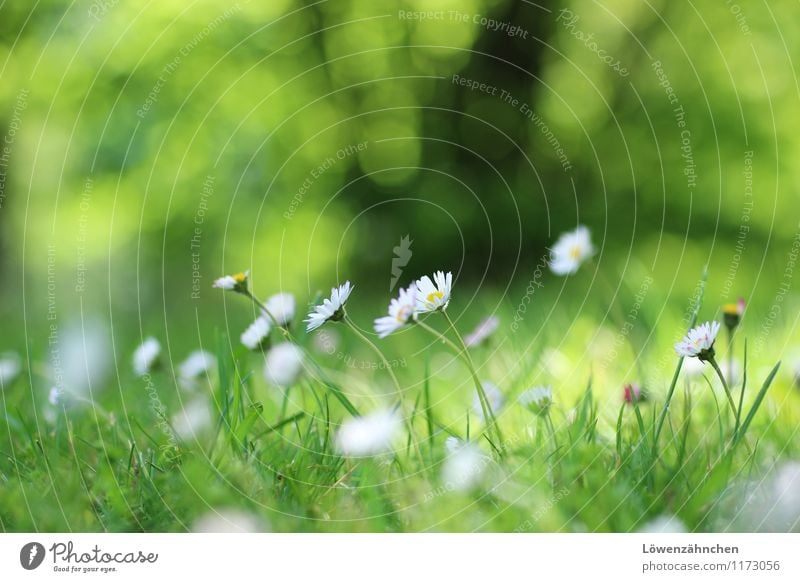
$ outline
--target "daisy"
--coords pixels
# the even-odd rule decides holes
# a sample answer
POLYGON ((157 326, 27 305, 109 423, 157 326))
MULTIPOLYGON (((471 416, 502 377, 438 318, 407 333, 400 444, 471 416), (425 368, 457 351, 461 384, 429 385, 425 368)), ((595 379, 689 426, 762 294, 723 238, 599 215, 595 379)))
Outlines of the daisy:
POLYGON ((222 508, 212 510, 203 515, 195 521, 192 527, 192 532, 197 533, 253 533, 268 532, 270 529, 260 518, 252 513, 240 509, 232 508, 222 508))
POLYGON ((684 523, 677 516, 664 514, 651 520, 643 525, 639 532, 644 533, 659 533, 663 534, 676 533, 687 533, 688 531, 684 523))
POLYGON ((374 320, 374 328, 378 335, 381 339, 386 337, 395 331, 405 326, 415 313, 416 297, 416 285, 412 284, 406 289, 400 289, 398 298, 393 298, 390 303, 388 309, 388 315, 374 320))
POLYGON ((272 384, 281 387, 287 387, 292 385, 296 382, 303 370, 303 353, 301 349, 294 344, 287 342, 276 345, 267 352, 264 371, 265 378, 272 384))
POLYGON ((180 440, 185 441, 196 439, 200 436, 209 428, 213 425, 213 419, 207 402, 202 399, 198 398, 185 404, 182 409, 171 418, 171 425, 175 433, 180 440))
POLYGON ((567 275, 575 273, 583 262, 590 258, 594 253, 594 248, 591 242, 589 229, 583 225, 579 225, 575 230, 562 234, 551 250, 550 268, 556 275, 567 275))
POLYGON ((313 312, 309 313, 308 317, 305 321, 307 324, 307 331, 310 332, 318 328, 328 321, 341 321, 344 316, 344 306, 354 287, 348 280, 337 288, 331 288, 331 299, 324 299, 323 304, 315 307, 313 312))
POLYGON ((494 334, 499 327, 500 323, 499 317, 493 315, 484 319, 473 331, 464 338, 465 345, 470 348, 479 346, 488 340, 490 336, 494 334))
POLYGON ((289 293, 279 293, 272 296, 266 301, 265 306, 267 312, 267 316, 274 319, 276 324, 281 327, 287 327, 291 322, 295 315, 295 299, 293 295, 289 293))
POLYGON ((196 350, 189 355, 179 366, 179 377, 186 379, 195 379, 209 372, 214 368, 216 361, 214 355, 207 351, 203 350, 196 350))
POLYGON ((21 371, 21 366, 19 358, 16 354, 12 353, 0 354, 0 390, 8 386, 17 378, 21 371))
POLYGON ((57 387, 52 387, 48 394, 48 402, 53 406, 57 406, 63 403, 64 400, 62 391, 57 387))
POLYGON ((241 335, 241 343, 251 350, 256 350, 263 346, 269 335, 271 325, 269 319, 263 315, 257 318, 241 335))
POLYGON ((448 272, 446 275, 441 271, 437 271, 433 277, 433 282, 428 276, 424 276, 416 282, 417 295, 416 296, 416 313, 427 313, 446 309, 449 303, 452 285, 452 273, 448 272))
MULTIPOLYGON (((489 405, 493 413, 496 413, 504 404, 505 399, 503 394, 496 385, 487 381, 481 382, 481 383, 489 405)), ((476 414, 482 421, 486 421, 478 394, 476 392, 473 398, 472 407, 476 414)))
POLYGON ((711 361, 714 357, 714 343, 717 335, 720 329, 720 323, 716 321, 712 322, 707 322, 690 330, 681 342, 675 343, 675 350, 678 355, 682 357, 696 357, 702 361, 711 361))
POLYGON ((519 402, 530 411, 539 416, 543 416, 547 415, 552 404, 552 388, 549 384, 548 386, 541 386, 530 389, 520 395, 519 402))
POLYGON ((442 479, 447 490, 465 492, 472 490, 480 484, 490 458, 482 452, 475 444, 461 441, 454 437, 450 437, 446 443, 446 447, 449 453, 443 464, 442 473, 442 479))
POLYGON ((135 351, 133 357, 133 367, 137 376, 143 376, 147 374, 157 365, 161 350, 160 344, 158 340, 152 337, 148 337, 135 351))
POLYGON ((350 457, 359 457, 374 456, 391 450, 393 442, 401 427, 401 419, 396 411, 387 409, 379 409, 364 416, 356 417, 345 421, 340 428, 336 437, 336 448, 342 455, 350 457))
POLYGON ((215 280, 212 287, 224 290, 231 290, 235 292, 247 294, 248 292, 248 283, 249 271, 244 271, 231 276, 231 275, 224 276, 215 280))

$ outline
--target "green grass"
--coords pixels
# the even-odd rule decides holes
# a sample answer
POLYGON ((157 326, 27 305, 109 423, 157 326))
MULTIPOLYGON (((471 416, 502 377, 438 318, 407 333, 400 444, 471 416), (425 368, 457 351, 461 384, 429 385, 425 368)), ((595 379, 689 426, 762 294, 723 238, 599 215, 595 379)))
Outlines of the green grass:
MULTIPOLYGON (((635 531, 660 514, 676 514, 691 531, 747 530, 736 511, 747 500, 747 483, 784 459, 797 458, 798 397, 789 377, 763 355, 756 361, 745 360, 745 389, 733 388, 739 411, 734 419, 710 365, 703 378, 690 380, 673 354, 669 335, 686 325, 676 320, 652 329, 655 339, 642 346, 628 345, 637 357, 620 356, 604 367, 592 336, 616 332, 614 324, 575 319, 573 331, 561 337, 543 332, 534 313, 515 335, 507 332, 512 312, 503 312, 504 325, 488 346, 472 351, 479 376, 499 384, 507 399, 504 408, 495 411, 505 444, 501 446, 471 409, 474 387, 467 367, 456 363, 447 347, 415 328, 380 344, 389 359, 406 356, 406 366, 395 369, 404 391, 402 401, 419 448, 406 432, 391 456, 357 460, 340 457, 333 443, 340 422, 393 402, 386 370, 359 367, 375 356, 340 324, 341 352, 352 355, 352 362, 312 350, 310 339, 297 328, 295 334, 317 363, 291 391, 287 402, 261 378, 262 357, 217 334, 217 370, 196 391, 211 404, 214 422, 199 439, 177 440, 167 425, 189 397, 176 383, 168 361, 151 378, 165 414, 159 413, 148 399, 144 381, 125 371, 121 355, 119 384, 98 392, 95 403, 55 409, 41 390, 30 388, 39 366, 2 391, 3 416, 0 421, 0 530, 14 531, 185 531, 211 510, 239 509, 276 531, 635 531), (482 485, 469 492, 450 491, 441 476, 447 437, 469 438, 489 457, 482 485), (516 403, 516 398, 531 385, 553 383, 552 436, 546 423, 516 403), (622 383, 635 370, 659 370, 663 381, 649 380, 646 401, 622 404, 622 383), (573 365, 559 365, 554 348, 573 365)), ((429 319, 444 332, 447 322, 429 319)), ((47 354, 31 352, 43 362, 47 354)), ((725 354, 722 337, 717 350, 725 354)))

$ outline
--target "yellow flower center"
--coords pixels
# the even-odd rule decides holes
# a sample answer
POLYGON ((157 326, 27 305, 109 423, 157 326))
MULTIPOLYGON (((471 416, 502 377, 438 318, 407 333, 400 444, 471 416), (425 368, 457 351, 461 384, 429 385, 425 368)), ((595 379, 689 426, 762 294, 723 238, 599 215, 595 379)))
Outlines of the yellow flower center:
POLYGON ((233 278, 237 283, 242 283, 246 280, 247 276, 244 272, 240 272, 240 273, 234 275, 233 278))
POLYGON ((405 322, 407 318, 407 313, 409 309, 408 307, 401 307, 396 314, 396 320, 401 323, 405 322))
POLYGON ((579 258, 581 254, 581 250, 580 246, 576 245, 571 247, 569 254, 570 254, 571 258, 575 259, 579 258))
POLYGON ((731 303, 723 305, 723 311, 725 314, 734 315, 738 315, 739 313, 738 307, 737 304, 731 303))
POLYGON ((436 298, 441 299, 443 298, 443 294, 442 292, 437 290, 432 292, 427 295, 427 301, 430 303, 434 303, 436 298))

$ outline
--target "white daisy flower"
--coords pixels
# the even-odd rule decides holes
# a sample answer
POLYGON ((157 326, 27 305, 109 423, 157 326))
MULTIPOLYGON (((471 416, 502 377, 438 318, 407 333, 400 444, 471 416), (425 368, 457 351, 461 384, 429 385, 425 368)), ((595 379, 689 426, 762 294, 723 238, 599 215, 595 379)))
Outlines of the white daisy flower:
POLYGON ((197 378, 212 371, 216 364, 216 359, 213 354, 205 350, 197 350, 189 354, 189 355, 179 366, 179 376, 186 379, 192 379, 197 378))
MULTIPOLYGON (((505 397, 498 387, 494 384, 487 381, 481 382, 487 399, 493 413, 497 413, 501 409, 505 402, 505 397)), ((477 390, 473 398, 472 406, 475 413, 485 423, 486 419, 484 416, 477 390)))
POLYGON ((231 276, 231 275, 224 276, 215 280, 212 286, 219 289, 226 290, 230 290, 241 293, 247 293, 248 289, 248 283, 249 271, 244 271, 231 276))
POLYGON ((178 382, 184 389, 191 390, 196 388, 198 384, 197 380, 211 372, 214 368, 216 364, 216 360, 213 354, 204 350, 197 350, 189 354, 189 355, 178 367, 178 382))
POLYGON ((441 271, 437 271, 433 277, 433 282, 428 276, 424 276, 416 282, 417 295, 416 296, 416 313, 424 313, 446 309, 449 303, 452 286, 452 273, 448 272, 446 275, 441 271))
POLYGON ((192 533, 253 533, 268 532, 270 529, 261 519, 254 515, 240 509, 230 508, 221 508, 207 512, 195 521, 192 527, 192 533))
POLYGON ((473 331, 464 338, 464 341, 467 347, 476 347, 482 344, 489 339, 499 327, 500 323, 499 317, 493 315, 484 319, 473 331))
POLYGON ((395 331, 403 327, 415 315, 416 295, 416 285, 412 284, 406 289, 400 289, 398 298, 393 298, 390 303, 388 309, 388 315, 374 320, 374 328, 378 335, 381 339, 386 337, 395 331))
POLYGON ((714 343, 721 326, 719 322, 714 321, 702 324, 690 330, 684 338, 679 342, 675 344, 675 350, 678 355, 682 357, 697 357, 701 360, 705 361, 714 357, 714 343))
POLYGON ((285 327, 291 323, 295 315, 296 305, 294 296, 289 293, 277 293, 266 300, 265 307, 268 312, 267 317, 273 317, 278 326, 285 327))
POLYGON ((284 342, 274 346, 267 352, 265 364, 264 373, 266 380, 272 384, 281 387, 287 387, 292 385, 296 382, 303 370, 303 353, 301 349, 294 344, 288 342, 284 342))
POLYGON ((158 362, 161 350, 161 346, 158 340, 153 337, 148 337, 135 351, 133 357, 133 367, 137 376, 143 376, 149 373, 158 362))
POLYGON ((240 335, 241 343, 251 350, 256 350, 260 348, 268 338, 271 326, 270 322, 267 316, 261 315, 240 335))
POLYGON ((638 532, 645 533, 687 533, 688 531, 684 523, 677 516, 664 514, 657 517, 644 524, 638 532))
POLYGON ((57 387, 52 387, 48 394, 48 402, 53 406, 58 406, 62 404, 64 400, 62 391, 57 387))
POLYGON ((553 272, 558 275, 567 275, 575 273, 583 262, 590 258, 594 253, 594 248, 591 242, 590 233, 589 229, 583 225, 579 225, 574 231, 570 231, 562 234, 554 246, 550 249, 551 254, 550 267, 553 272))
POLYGON ((190 441, 198 438, 213 425, 213 420, 211 412, 207 402, 199 397, 184 404, 183 408, 171 417, 171 425, 176 436, 183 441, 190 441))
POLYGON ((519 398, 519 402, 525 407, 536 415, 543 416, 547 414, 552 404, 552 388, 549 384, 548 386, 540 386, 532 388, 522 393, 519 398))
POLYGON ((401 420, 396 410, 380 409, 363 416, 357 417, 345 421, 340 428, 336 437, 336 448, 342 455, 350 457, 363 457, 377 455, 391 450, 393 441, 401 429, 401 420))
POLYGON ((446 447, 449 453, 443 464, 442 471, 442 480, 447 490, 465 492, 472 490, 480 484, 490 459, 475 444, 454 439, 454 442, 447 442, 446 447))
POLYGON ((19 375, 21 371, 21 365, 19 357, 13 353, 7 353, 0 355, 0 389, 3 389, 9 386, 19 375))
POLYGON ((305 321, 307 324, 307 331, 309 332, 318 328, 328 321, 340 321, 344 315, 344 306, 354 287, 348 280, 337 288, 331 288, 331 299, 325 299, 322 304, 315 307, 313 312, 309 313, 308 317, 305 321))

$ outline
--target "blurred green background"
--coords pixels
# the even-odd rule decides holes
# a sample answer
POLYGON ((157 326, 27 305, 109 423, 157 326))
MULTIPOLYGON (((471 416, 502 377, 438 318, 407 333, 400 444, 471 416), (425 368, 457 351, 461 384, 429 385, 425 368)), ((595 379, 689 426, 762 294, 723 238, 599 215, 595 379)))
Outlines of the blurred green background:
MULTIPOLYGON (((365 328, 389 299, 394 249, 406 235, 414 242, 399 285, 439 267, 457 274, 454 308, 466 328, 490 311, 513 313, 556 235, 582 222, 591 228, 599 254, 585 272, 567 280, 550 275, 533 302, 540 318, 527 320, 533 331, 555 311, 566 323, 550 326, 554 334, 578 318, 601 322, 617 309, 626 314, 644 280, 654 278, 646 298, 652 326, 669 314, 663 350, 685 326, 678 319, 688 307, 704 264, 709 264, 708 305, 702 316, 712 318, 717 305, 741 295, 750 302, 750 332, 760 334, 781 291, 800 221, 797 205, 798 98, 796 4, 787 0, 765 4, 649 2, 542 4, 498 0, 371 2, 365 0, 212 2, 50 1, 5 3, 0 10, 0 127, 5 135, 0 216, 0 313, 3 319, 3 349, 46 348, 51 316, 63 328, 88 317, 109 323, 109 344, 124 360, 143 335, 154 334, 182 347, 211 342, 214 329, 226 325, 234 338, 253 316, 247 305, 229 303, 209 287, 215 276, 250 268, 257 294, 294 291, 302 305, 344 278, 357 283, 353 308, 365 328)), ((789 292, 778 320, 793 338, 796 298, 789 292)))

